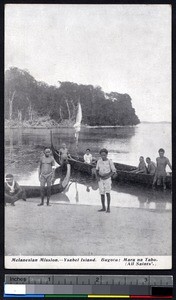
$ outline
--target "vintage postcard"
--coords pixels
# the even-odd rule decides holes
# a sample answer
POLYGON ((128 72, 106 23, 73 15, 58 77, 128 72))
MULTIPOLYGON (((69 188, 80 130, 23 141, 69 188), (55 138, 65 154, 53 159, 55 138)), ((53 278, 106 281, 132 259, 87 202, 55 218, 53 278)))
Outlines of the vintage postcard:
POLYGON ((171 100, 171 5, 116 5, 6 4, 5 9, 5 167, 4 189, 5 221, 5 267, 15 269, 172 269, 172 187, 171 100))

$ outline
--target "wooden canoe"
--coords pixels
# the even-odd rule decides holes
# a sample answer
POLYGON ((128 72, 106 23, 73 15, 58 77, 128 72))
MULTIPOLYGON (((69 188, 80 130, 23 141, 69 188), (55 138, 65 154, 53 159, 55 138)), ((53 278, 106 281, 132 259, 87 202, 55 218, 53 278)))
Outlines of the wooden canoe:
MULTIPOLYGON (((140 174, 132 173, 131 171, 135 170, 137 168, 135 166, 127 165, 126 164, 114 163, 115 167, 116 167, 117 175, 115 179, 112 178, 113 181, 116 182, 120 181, 129 183, 145 185, 146 186, 152 186, 154 175, 146 174, 140 174)), ((71 157, 73 158, 69 159, 68 158, 69 165, 70 164, 72 169, 76 170, 79 172, 91 175, 95 172, 95 169, 96 163, 92 164, 88 164, 84 163, 83 158, 74 156, 71 157)), ((57 151, 54 147, 52 143, 51 142, 51 147, 53 154, 54 158, 59 165, 59 155, 57 151)), ((172 178, 171 174, 166 176, 166 182, 167 188, 171 188, 172 178)))
MULTIPOLYGON (((51 187, 51 195, 63 192, 67 186, 69 182, 70 178, 71 167, 70 164, 67 164, 67 169, 64 177, 59 184, 53 184, 51 187)), ((28 198, 32 198, 41 196, 40 195, 40 186, 28 186, 20 185, 23 190, 25 191, 27 199, 28 198)))

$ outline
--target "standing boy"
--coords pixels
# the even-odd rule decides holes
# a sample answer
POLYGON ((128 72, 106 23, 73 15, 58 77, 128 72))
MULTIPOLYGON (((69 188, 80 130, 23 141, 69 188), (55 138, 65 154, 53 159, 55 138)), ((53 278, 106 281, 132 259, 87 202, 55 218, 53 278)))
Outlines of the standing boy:
POLYGON ((164 191, 166 188, 166 174, 167 176, 166 169, 167 164, 170 168, 172 171, 172 167, 168 158, 164 156, 165 150, 161 148, 158 152, 159 153, 159 157, 156 160, 156 165, 157 163, 155 176, 154 179, 153 184, 153 188, 157 182, 157 185, 161 185, 161 181, 163 184, 164 191))
POLYGON ((44 150, 44 156, 40 159, 39 166, 39 179, 41 187, 41 203, 37 205, 40 206, 44 205, 45 189, 45 184, 47 184, 47 206, 50 206, 49 202, 51 194, 51 184, 53 183, 55 175, 55 164, 54 159, 51 155, 51 151, 50 147, 46 147, 44 150))
POLYGON ((99 189, 101 197, 102 209, 98 210, 101 212, 105 211, 110 214, 110 201, 111 181, 111 176, 116 173, 116 170, 114 165, 112 161, 107 158, 108 153, 107 149, 101 149, 100 152, 101 157, 98 161, 96 167, 96 173, 98 181, 99 189), (107 197, 107 212, 106 210, 105 203, 105 193, 107 197))
POLYGON ((68 157, 70 157, 69 152, 67 148, 65 143, 63 143, 62 146, 59 151, 60 161, 60 165, 63 165, 64 162, 67 162, 68 157))
POLYGON ((7 202, 8 203, 11 203, 12 206, 16 206, 15 205, 14 203, 18 200, 21 199, 25 201, 26 201, 26 197, 25 193, 19 185, 14 179, 13 175, 11 174, 7 174, 5 178, 5 206, 7 202))
POLYGON ((85 154, 84 155, 84 162, 88 164, 91 164, 92 162, 92 154, 90 153, 90 149, 87 149, 85 154))

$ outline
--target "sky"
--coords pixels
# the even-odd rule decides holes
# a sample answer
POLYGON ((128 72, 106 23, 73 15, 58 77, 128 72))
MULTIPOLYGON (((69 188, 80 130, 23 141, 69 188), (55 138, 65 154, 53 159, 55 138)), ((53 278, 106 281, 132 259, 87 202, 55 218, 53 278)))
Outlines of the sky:
POLYGON ((6 4, 5 9, 5 70, 13 66, 23 69, 27 69, 35 79, 56 86, 58 81, 68 81, 102 87, 103 91, 108 92, 114 91, 129 94, 132 99, 132 104, 140 120, 153 122, 166 121, 171 121, 171 5, 102 5, 30 4, 6 4))

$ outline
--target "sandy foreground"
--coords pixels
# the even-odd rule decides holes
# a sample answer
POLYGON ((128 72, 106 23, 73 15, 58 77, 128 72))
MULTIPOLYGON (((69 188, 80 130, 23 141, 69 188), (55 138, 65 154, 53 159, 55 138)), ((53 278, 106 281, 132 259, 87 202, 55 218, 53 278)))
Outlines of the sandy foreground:
POLYGON ((54 204, 50 207, 46 207, 46 203, 42 208, 37 206, 41 199, 27 199, 27 202, 21 201, 17 201, 15 208, 7 204, 5 211, 5 255, 36 255, 40 256, 71 255, 162 255, 171 255, 171 227, 172 223, 171 216, 171 211, 160 212, 134 208, 127 208, 111 207, 111 214, 96 212, 101 207, 95 206, 60 204, 54 204))

